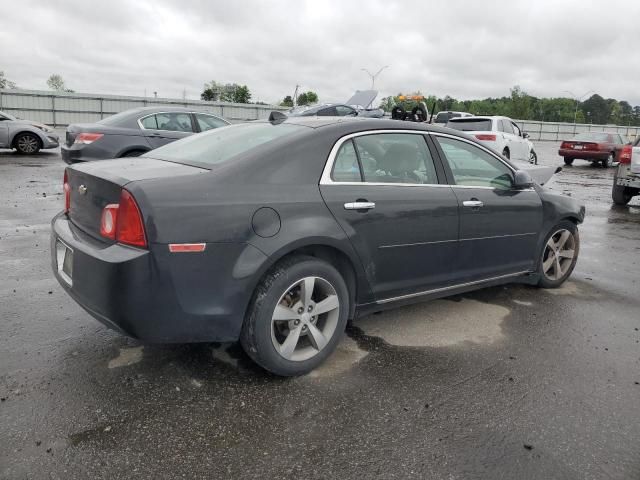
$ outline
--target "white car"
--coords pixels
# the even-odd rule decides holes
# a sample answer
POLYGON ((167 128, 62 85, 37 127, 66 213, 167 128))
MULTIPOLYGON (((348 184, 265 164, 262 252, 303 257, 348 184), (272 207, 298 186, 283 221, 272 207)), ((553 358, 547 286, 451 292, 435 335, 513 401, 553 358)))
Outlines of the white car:
POLYGON ((447 122, 446 127, 465 132, 474 137, 481 143, 506 157, 508 159, 527 161, 533 164, 537 164, 537 156, 532 142, 528 140, 528 134, 522 131, 514 121, 507 117, 495 116, 473 116, 469 117, 452 118, 447 122))

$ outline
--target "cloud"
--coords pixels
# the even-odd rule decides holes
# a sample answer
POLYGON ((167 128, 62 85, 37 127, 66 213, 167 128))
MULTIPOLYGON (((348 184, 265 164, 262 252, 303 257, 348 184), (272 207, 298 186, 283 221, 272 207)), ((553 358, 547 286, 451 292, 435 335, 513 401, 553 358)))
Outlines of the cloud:
POLYGON ((266 2, 257 0, 214 2, 203 0, 170 0, 89 2, 73 0, 46 3, 23 0, 18 8, 3 8, 3 27, 0 31, 0 70, 23 88, 46 89, 46 80, 51 73, 61 73, 70 88, 84 92, 140 95, 157 91, 160 96, 180 97, 185 89, 189 98, 198 98, 203 83, 210 80, 248 84, 255 100, 276 101, 293 92, 296 85, 319 92, 321 100, 346 100, 354 90, 368 88, 371 80, 361 69, 375 70, 389 64, 375 82, 382 95, 419 90, 426 94, 447 95, 465 99, 507 95, 511 86, 520 85, 525 91, 538 96, 562 96, 565 89, 580 94, 590 90, 637 105, 640 99, 635 79, 640 76, 640 63, 632 61, 640 36, 635 19, 640 17, 639 2, 537 1, 495 1, 489 2, 364 0, 360 1, 280 0, 266 2))

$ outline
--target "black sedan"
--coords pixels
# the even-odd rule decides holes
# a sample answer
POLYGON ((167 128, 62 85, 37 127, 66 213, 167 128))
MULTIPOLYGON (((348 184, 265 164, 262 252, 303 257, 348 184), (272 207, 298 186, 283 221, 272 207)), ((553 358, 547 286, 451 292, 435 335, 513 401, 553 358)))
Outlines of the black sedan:
POLYGON ((76 162, 138 156, 153 149, 196 133, 228 125, 229 121, 209 113, 196 111, 182 107, 145 107, 125 111, 106 118, 95 123, 69 125, 66 132, 66 138, 61 147, 62 159, 69 164, 76 162))
POLYGON ((387 120, 316 118, 277 119, 230 126, 178 141, 137 158, 90 163, 68 167, 64 177, 65 209, 52 220, 52 267, 61 285, 80 305, 104 324, 146 342, 240 341, 249 356, 266 369, 279 375, 296 375, 310 371, 328 357, 339 342, 348 320, 387 308, 509 282, 521 282, 551 288, 561 285, 572 272, 579 252, 578 224, 583 221, 585 210, 574 199, 544 190, 526 172, 461 132, 425 125, 387 120))

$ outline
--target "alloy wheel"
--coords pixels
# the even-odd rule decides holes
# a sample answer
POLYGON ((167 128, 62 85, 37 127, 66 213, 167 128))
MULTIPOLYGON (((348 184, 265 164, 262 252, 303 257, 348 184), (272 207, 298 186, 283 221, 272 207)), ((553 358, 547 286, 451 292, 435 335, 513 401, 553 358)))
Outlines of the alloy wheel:
POLYGON ((529 157, 529 163, 532 164, 537 164, 537 156, 534 150, 531 150, 529 157))
POLYGON ((609 154, 606 160, 605 167, 612 167, 614 162, 614 156, 613 154, 609 154))
POLYGON ((319 353, 329 342, 335 333, 339 321, 340 307, 339 299, 335 289, 327 280, 319 277, 305 277, 289 287, 280 298, 273 312, 271 324, 271 337, 274 348, 284 359, 291 361, 302 361, 310 359, 319 353))
POLYGON ((38 139, 31 135, 23 135, 18 139, 17 146, 18 150, 24 153, 35 153, 38 149, 38 139))
POLYGON ((570 231, 566 229, 562 229, 555 232, 549 239, 545 247, 542 266, 543 273, 549 280, 557 280, 563 277, 571 267, 575 253, 576 245, 575 235, 570 231))

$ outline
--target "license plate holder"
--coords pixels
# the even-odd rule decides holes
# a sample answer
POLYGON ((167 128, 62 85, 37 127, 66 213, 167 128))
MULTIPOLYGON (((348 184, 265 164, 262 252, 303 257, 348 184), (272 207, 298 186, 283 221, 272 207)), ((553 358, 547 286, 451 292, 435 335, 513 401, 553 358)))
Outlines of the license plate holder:
POLYGON ((583 149, 583 145, 574 145, 574 149, 577 150, 581 150, 583 149))
POLYGON ((56 250, 57 270, 60 277, 70 286, 72 286, 73 270, 73 256, 74 254, 73 249, 57 238, 56 243, 56 250))

